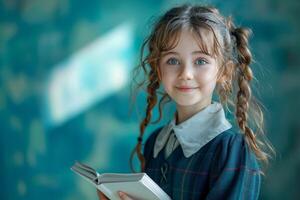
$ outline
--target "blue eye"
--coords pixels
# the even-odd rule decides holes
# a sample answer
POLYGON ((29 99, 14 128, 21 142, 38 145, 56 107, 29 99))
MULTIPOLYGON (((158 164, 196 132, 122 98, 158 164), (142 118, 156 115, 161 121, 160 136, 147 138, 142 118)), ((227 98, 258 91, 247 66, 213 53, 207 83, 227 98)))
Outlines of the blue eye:
POLYGON ((171 58, 167 60, 167 64, 172 65, 179 65, 179 61, 175 58, 171 58))
POLYGON ((203 59, 197 59, 195 63, 197 65, 204 65, 209 63, 205 60, 203 59))

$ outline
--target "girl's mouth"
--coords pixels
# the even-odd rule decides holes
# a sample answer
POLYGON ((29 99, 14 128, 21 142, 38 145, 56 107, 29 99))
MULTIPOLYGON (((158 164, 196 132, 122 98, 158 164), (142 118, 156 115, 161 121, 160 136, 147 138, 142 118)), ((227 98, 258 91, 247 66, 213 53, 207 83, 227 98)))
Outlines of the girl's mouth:
POLYGON ((179 86, 175 88, 182 92, 190 92, 198 88, 198 87, 184 86, 179 86))

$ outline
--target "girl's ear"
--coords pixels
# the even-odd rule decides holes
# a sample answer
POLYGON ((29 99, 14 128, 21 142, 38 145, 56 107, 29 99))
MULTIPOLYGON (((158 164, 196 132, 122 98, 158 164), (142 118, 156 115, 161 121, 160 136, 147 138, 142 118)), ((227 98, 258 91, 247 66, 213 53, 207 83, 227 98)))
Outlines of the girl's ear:
POLYGON ((218 77, 217 83, 221 83, 220 84, 229 81, 227 82, 231 82, 232 76, 233 76, 234 64, 232 61, 228 61, 223 67, 224 67, 224 69, 222 73, 219 78, 218 77))

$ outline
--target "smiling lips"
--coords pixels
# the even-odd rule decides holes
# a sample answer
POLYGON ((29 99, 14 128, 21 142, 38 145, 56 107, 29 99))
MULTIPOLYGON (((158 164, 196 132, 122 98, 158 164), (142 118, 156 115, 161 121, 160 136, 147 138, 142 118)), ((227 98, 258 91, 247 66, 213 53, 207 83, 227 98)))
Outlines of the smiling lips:
POLYGON ((179 86, 177 87, 176 85, 176 89, 177 89, 182 92, 190 92, 198 88, 198 87, 184 86, 179 86))

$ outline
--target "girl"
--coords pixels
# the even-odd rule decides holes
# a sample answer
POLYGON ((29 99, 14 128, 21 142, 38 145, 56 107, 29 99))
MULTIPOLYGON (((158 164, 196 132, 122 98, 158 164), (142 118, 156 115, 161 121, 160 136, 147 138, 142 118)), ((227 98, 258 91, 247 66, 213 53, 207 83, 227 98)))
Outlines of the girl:
MULTIPOLYGON (((216 8, 199 6, 184 5, 169 10, 157 21, 152 32, 143 44, 140 68, 145 72, 148 78, 147 83, 147 103, 146 116, 140 125, 140 137, 131 157, 136 153, 141 163, 141 171, 146 173, 173 199, 258 199, 260 190, 262 170, 259 163, 268 163, 268 156, 266 148, 273 149, 265 138, 258 139, 263 135, 263 118, 262 113, 251 94, 250 83, 253 77, 250 65, 252 57, 248 45, 249 29, 236 27, 230 18, 223 18, 216 8), (158 100, 158 90, 162 84, 164 92, 159 104, 161 118, 161 106, 170 99, 176 103, 176 112, 171 122, 153 132, 145 143, 144 152, 141 151, 143 135, 146 127, 151 121, 152 111, 158 100), (232 124, 226 119, 223 106, 229 110, 235 108, 235 116, 238 128, 233 128, 232 124), (212 101, 214 90, 218 94, 219 102, 212 101), (147 56, 143 58, 144 49, 147 45, 149 51, 147 56)), ((127 194, 120 193, 121 199, 131 199, 127 194)), ((104 195, 99 193, 99 197, 105 199, 104 195)))

